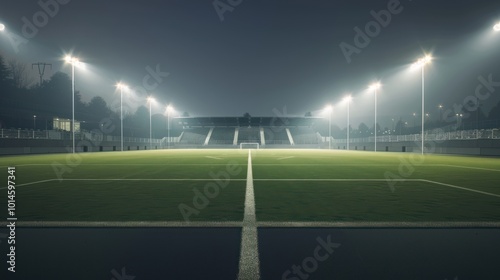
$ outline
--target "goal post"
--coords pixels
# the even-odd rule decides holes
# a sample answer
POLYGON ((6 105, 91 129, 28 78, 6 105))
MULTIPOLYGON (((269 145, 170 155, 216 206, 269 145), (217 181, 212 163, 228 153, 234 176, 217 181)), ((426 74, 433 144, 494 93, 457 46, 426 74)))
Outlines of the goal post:
POLYGON ((240 143, 240 149, 260 149, 260 144, 258 143, 240 143))

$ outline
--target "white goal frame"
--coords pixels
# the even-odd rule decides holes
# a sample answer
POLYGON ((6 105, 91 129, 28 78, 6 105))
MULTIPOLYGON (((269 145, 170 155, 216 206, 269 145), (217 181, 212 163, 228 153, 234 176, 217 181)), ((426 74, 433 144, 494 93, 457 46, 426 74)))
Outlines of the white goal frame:
POLYGON ((248 145, 252 145, 255 147, 253 148, 245 148, 246 149, 260 149, 260 144, 255 142, 249 143, 244 142, 240 143, 240 149, 244 149, 244 148, 243 146, 246 145, 244 146, 248 145))

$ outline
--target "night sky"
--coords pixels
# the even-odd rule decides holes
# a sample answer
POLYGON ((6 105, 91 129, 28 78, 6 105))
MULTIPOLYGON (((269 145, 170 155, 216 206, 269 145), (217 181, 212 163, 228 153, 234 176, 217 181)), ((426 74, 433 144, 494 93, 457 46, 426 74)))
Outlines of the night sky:
MULTIPOLYGON (((169 73, 151 91, 161 105, 154 109, 160 112, 169 101, 181 112, 186 111, 195 116, 240 116, 247 111, 252 115, 272 116, 279 112, 294 115, 302 115, 309 110, 318 116, 327 103, 335 106, 334 120, 343 123, 345 108, 339 102, 346 93, 353 93, 351 109, 353 124, 373 121, 373 95, 365 92, 370 83, 379 81, 383 84, 379 94, 379 118, 384 125, 392 118, 411 119, 411 112, 420 112, 421 88, 420 71, 410 72, 408 66, 425 53, 431 53, 435 60, 426 69, 426 113, 437 114, 438 103, 450 108, 454 104, 461 104, 467 96, 473 94, 479 83, 478 77, 492 75, 494 81, 500 81, 500 33, 493 33, 493 25, 500 20, 500 1, 410 1, 366 0, 330 1, 283 0, 275 1, 253 0, 221 0, 222 5, 229 5, 233 11, 223 12, 223 22, 211 1, 175 1, 59 0, 59 9, 37 33, 15 51, 7 36, 14 34, 25 37, 23 16, 32 24, 33 17, 44 9, 35 1, 3 1, 0 5, 0 22, 5 24, 7 33, 0 33, 1 55, 27 63, 46 62, 55 65, 45 78, 59 70, 69 73, 70 68, 60 59, 69 52, 87 62, 86 70, 77 70, 77 88, 86 102, 98 94, 112 104, 118 97, 113 86, 120 80, 132 87, 142 86, 144 77, 148 75, 147 67, 169 73), (374 18, 370 11, 388 10, 388 4, 397 6, 398 11, 368 44, 346 59, 340 47, 343 42, 355 47, 355 27, 362 29, 374 18), (239 4, 232 7, 228 3, 239 4)), ((484 104, 485 111, 499 100, 500 87, 484 104)))

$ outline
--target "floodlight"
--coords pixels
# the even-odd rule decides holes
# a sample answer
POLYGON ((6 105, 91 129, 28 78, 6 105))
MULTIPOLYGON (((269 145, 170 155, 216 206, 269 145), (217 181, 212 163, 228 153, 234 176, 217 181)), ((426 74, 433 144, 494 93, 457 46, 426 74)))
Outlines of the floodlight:
POLYGON ((0 31, 4 31, 6 28, 4 24, 0 24, 0 31))
POLYGON ((128 90, 128 86, 122 83, 117 83, 116 86, 118 89, 124 90, 128 90))
POLYGON ((327 105, 324 110, 325 110, 326 113, 331 113, 333 111, 333 107, 331 105, 327 105))
POLYGON ((496 24, 495 24, 493 28, 495 30, 493 31, 499 32, 500 30, 500 22, 496 24))
POLYGON ((343 102, 350 102, 352 100, 352 96, 350 95, 348 95, 344 97, 343 102))
POLYGON ((379 89, 381 86, 381 84, 377 82, 378 83, 375 83, 369 86, 369 90, 373 91, 379 89))

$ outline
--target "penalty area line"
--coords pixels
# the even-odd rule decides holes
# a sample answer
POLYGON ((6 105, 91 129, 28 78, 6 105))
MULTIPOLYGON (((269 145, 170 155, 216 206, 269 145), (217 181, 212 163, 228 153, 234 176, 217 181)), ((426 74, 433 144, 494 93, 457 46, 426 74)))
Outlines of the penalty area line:
POLYGON ((450 184, 444 183, 439 182, 430 180, 421 179, 422 182, 426 182, 439 185, 446 186, 452 188, 464 190, 466 191, 478 193, 486 195, 500 198, 500 195, 482 191, 477 190, 463 187, 458 186, 450 184))

